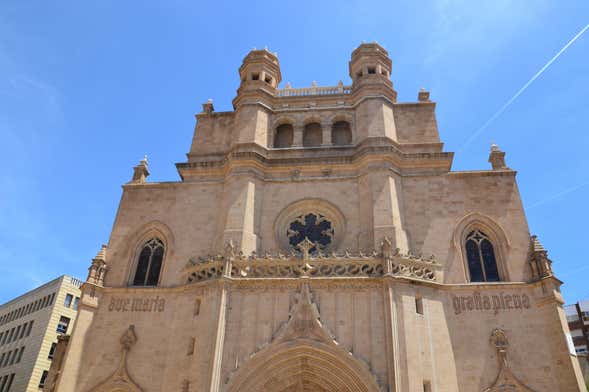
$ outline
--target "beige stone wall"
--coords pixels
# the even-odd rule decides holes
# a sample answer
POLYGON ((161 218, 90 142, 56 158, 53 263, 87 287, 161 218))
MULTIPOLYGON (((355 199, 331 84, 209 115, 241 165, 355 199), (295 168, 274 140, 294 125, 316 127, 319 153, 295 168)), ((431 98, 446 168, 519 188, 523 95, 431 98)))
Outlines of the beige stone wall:
MULTIPOLYGON (((548 301, 540 286, 523 284, 473 285, 434 287, 398 282, 393 283, 396 317, 395 332, 398 336, 399 388, 405 391, 422 391, 424 381, 429 381, 436 391, 479 391, 491 385, 497 376, 499 368, 498 355, 488 339, 494 327, 505 330, 509 338, 508 362, 516 377, 535 391, 576 391, 571 362, 554 303, 548 301), (475 293, 490 300, 490 309, 468 302, 475 293), (416 313, 415 296, 423 299, 423 314, 416 313), (494 303, 493 297, 500 299, 504 303, 494 303)), ((145 391, 161 391, 180 387, 183 380, 188 380, 193 391, 208 391, 218 316, 219 287, 213 283, 204 286, 173 289, 107 289, 100 298, 100 303, 83 343, 76 386, 72 390, 64 386, 61 390, 87 391, 109 377, 116 369, 121 355, 120 336, 131 323, 135 326, 137 342, 128 356, 127 367, 131 378, 145 391), (147 310, 133 309, 133 299, 165 301, 163 307, 153 306, 147 310), (198 314, 194 314, 196 299, 201 300, 198 314)), ((321 321, 342 348, 351 353, 354 359, 368 366, 377 382, 384 388, 388 385, 384 283, 351 283, 324 282, 310 283, 312 295, 318 307, 321 321)), ((253 356, 266 348, 282 325, 287 321, 299 283, 291 280, 276 284, 236 284, 229 287, 227 320, 222 359, 221 390, 225 390, 228 383, 253 356)))
POLYGON ((433 392, 481 391, 493 384, 498 375, 538 391, 580 391, 580 368, 567 349, 558 280, 552 275, 546 254, 538 250, 544 270, 533 274, 530 265, 530 235, 513 172, 504 165, 502 152, 495 148, 494 170, 451 173, 452 153, 442 152, 434 111, 428 92, 420 92, 418 103, 398 104, 389 77, 392 65, 385 50, 377 44, 363 44, 354 52, 350 66, 353 86, 277 92, 281 77, 277 58, 268 51, 251 51, 240 70, 241 85, 231 113, 215 113, 208 102, 199 116, 187 163, 176 164, 183 182, 145 183, 146 161, 135 168, 134 180, 125 187, 106 253, 92 268, 103 262, 109 267, 104 282, 94 274, 88 281, 58 387, 58 392, 111 391, 121 378, 134 390, 233 391, 245 384, 278 391, 293 375, 265 374, 258 366, 284 366, 301 379, 349 389, 345 383, 332 383, 320 377, 348 377, 362 391, 422 392, 427 383, 433 392), (313 260, 301 249, 299 272, 255 277, 253 263, 287 263, 285 256, 269 257, 266 252, 289 252, 286 230, 292 219, 307 212, 317 212, 331 219, 336 231, 329 255, 313 260), (465 236, 474 228, 483 231, 493 242, 502 282, 470 284, 463 253, 465 236), (157 236, 167 247, 158 288, 130 287, 140 246, 157 236), (353 133, 351 146, 331 146, 331 124, 343 120, 349 122, 353 133), (293 148, 272 149, 275 127, 289 122, 293 127, 293 148), (312 275, 313 263, 327 269, 332 262, 360 265, 355 272, 339 275, 312 275), (302 149, 304 127, 311 122, 322 125, 322 146, 302 149), (417 255, 435 255, 435 263, 417 255), (280 356, 289 350, 298 360, 280 356), (251 369, 259 369, 251 378, 245 373, 251 369), (358 273, 365 266, 373 275, 358 273), (188 279, 201 272, 208 276, 188 279), (355 253, 341 256, 348 249, 355 253))

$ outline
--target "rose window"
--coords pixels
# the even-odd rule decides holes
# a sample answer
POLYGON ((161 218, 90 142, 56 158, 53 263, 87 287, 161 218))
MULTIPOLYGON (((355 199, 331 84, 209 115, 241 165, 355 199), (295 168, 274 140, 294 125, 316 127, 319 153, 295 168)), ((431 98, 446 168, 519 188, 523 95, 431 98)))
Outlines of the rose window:
POLYGON ((333 240, 334 234, 333 224, 323 215, 315 213, 308 213, 297 217, 289 225, 287 231, 288 244, 295 249, 306 238, 316 245, 310 249, 310 252, 315 252, 318 250, 323 250, 329 247, 333 240))

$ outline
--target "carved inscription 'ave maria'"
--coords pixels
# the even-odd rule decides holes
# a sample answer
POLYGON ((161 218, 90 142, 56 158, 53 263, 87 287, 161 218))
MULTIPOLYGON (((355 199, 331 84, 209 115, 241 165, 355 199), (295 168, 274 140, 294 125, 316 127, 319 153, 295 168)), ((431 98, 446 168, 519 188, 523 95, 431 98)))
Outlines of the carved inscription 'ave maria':
POLYGON ((530 298, 525 294, 506 294, 502 292, 497 295, 482 295, 476 291, 474 294, 467 296, 452 296, 452 302, 455 314, 457 315, 464 312, 471 311, 492 311, 496 314, 500 311, 506 311, 520 309, 529 309, 531 306, 530 298))
POLYGON ((108 309, 109 311, 124 312, 161 312, 165 310, 165 299, 158 297, 152 298, 119 298, 115 297, 111 298, 108 309))

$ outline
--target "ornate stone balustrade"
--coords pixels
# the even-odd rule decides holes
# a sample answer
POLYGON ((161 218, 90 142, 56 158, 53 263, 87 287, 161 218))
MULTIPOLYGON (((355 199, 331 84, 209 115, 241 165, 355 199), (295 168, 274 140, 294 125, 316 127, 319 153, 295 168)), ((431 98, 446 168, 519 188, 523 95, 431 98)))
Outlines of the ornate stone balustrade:
POLYGON ((303 96, 326 95, 350 94, 352 90, 352 86, 344 86, 342 82, 340 81, 337 86, 318 87, 314 82, 311 87, 301 88, 291 88, 289 84, 283 89, 279 89, 275 92, 277 97, 296 97, 303 96))
POLYGON ((431 281, 436 281, 437 273, 442 267, 432 256, 427 258, 409 253, 403 254, 397 250, 390 250, 390 243, 386 238, 380 252, 374 251, 370 253, 351 253, 347 251, 341 254, 333 253, 320 253, 310 254, 309 250, 316 245, 306 240, 299 244, 300 252, 257 255, 256 252, 249 256, 234 252, 234 247, 230 242, 226 247, 225 254, 190 260, 185 268, 188 283, 195 283, 219 278, 223 276, 234 279, 269 278, 297 278, 301 277, 318 278, 327 278, 344 277, 348 278, 365 277, 381 277, 386 275, 399 276, 420 280, 431 281))

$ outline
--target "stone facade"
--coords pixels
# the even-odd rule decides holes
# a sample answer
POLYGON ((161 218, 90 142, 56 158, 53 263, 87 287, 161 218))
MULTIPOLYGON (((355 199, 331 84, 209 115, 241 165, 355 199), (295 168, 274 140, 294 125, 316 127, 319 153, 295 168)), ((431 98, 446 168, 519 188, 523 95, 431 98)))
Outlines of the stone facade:
POLYGON ((203 104, 186 162, 177 164, 181 182, 149 183, 147 160, 140 161, 124 191, 109 242, 92 262, 76 323, 56 385, 58 391, 437 391, 580 391, 583 386, 579 365, 568 349, 559 280, 554 277, 546 251, 529 232, 513 170, 506 166, 503 152, 493 145, 489 158, 492 170, 451 172, 453 153, 443 151, 432 102, 427 91, 419 92, 417 103, 398 103, 390 77, 393 66, 387 52, 377 44, 363 44, 353 51, 349 67, 353 85, 277 89, 282 77, 277 56, 267 50, 253 50, 245 58, 239 72, 241 82, 231 112, 215 112, 212 101, 203 104))

